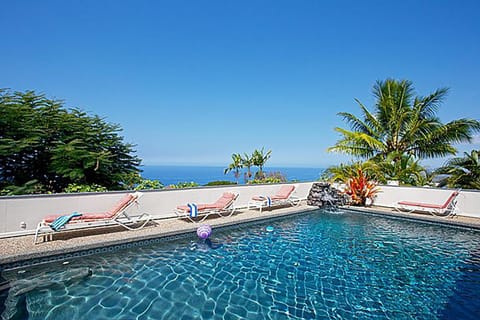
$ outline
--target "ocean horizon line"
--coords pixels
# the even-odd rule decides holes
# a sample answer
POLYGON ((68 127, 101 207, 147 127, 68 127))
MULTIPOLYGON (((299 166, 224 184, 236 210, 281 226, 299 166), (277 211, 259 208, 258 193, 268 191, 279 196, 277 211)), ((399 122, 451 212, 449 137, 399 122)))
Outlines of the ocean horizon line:
MULTIPOLYGON (((147 179, 154 180, 158 180, 164 185, 177 184, 183 182, 194 182, 203 185, 213 181, 228 181, 235 182, 237 181, 232 172, 224 174, 225 166, 196 166, 146 165, 142 167, 142 176, 147 179)), ((294 167, 272 166, 263 167, 264 172, 268 173, 279 172, 285 176, 288 181, 298 181, 300 182, 315 181, 319 179, 325 168, 315 167, 294 167)), ((244 172, 247 170, 241 170, 241 175, 237 182, 244 183, 244 172)), ((257 171, 256 167, 252 167, 252 172, 257 171)))
MULTIPOLYGON (((229 165, 200 164, 143 164, 139 165, 140 168, 145 167, 220 167, 227 168, 228 166, 229 165)), ((311 168, 324 169, 330 166, 328 165, 323 165, 325 166, 319 165, 270 165, 263 167, 266 168, 311 168)), ((252 166, 252 168, 256 168, 256 166, 252 166)))

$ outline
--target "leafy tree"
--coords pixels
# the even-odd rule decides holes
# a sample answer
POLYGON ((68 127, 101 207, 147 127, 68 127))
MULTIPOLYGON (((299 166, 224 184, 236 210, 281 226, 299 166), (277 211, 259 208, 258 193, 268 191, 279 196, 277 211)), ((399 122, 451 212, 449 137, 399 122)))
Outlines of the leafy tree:
POLYGON ((411 81, 399 81, 391 79, 376 82, 373 91, 376 101, 373 111, 369 111, 360 101, 356 99, 363 113, 362 118, 346 112, 339 113, 352 129, 335 128, 343 136, 329 151, 340 152, 366 159, 370 158, 385 159, 391 152, 399 156, 395 161, 400 161, 400 155, 412 155, 419 159, 443 156, 455 154, 456 150, 452 145, 455 143, 472 141, 473 133, 480 130, 480 122, 472 119, 459 119, 443 124, 436 115, 438 109, 448 92, 446 88, 439 89, 425 97, 414 96, 414 88, 411 81))
POLYGON ((232 155, 232 163, 230 163, 228 167, 224 170, 224 174, 226 174, 233 170, 234 174, 234 175, 237 181, 237 185, 238 184, 238 180, 240 176, 240 171, 243 167, 243 163, 241 154, 235 153, 233 154, 232 155))
POLYGON ((443 166, 437 170, 437 174, 447 174, 448 176, 440 182, 440 186, 448 185, 448 187, 455 188, 480 189, 480 167, 479 156, 480 150, 473 150, 469 153, 465 152, 463 157, 456 157, 451 159, 443 166))
POLYGON ((254 150, 253 154, 252 155, 252 159, 253 165, 257 166, 259 169, 257 173, 255 175, 255 179, 260 179, 264 177, 263 168, 267 161, 270 159, 272 150, 270 150, 266 152, 265 153, 264 148, 263 146, 261 150, 254 150))
POLYGON ((97 116, 90 116, 78 109, 66 110, 62 101, 49 99, 42 94, 38 94, 33 91, 13 92, 3 89, 0 93, 0 187, 6 188, 15 187, 23 188, 35 180, 42 192, 62 192, 69 184, 100 186, 109 189, 124 189, 123 179, 134 173, 138 174, 140 161, 134 154, 133 145, 125 143, 119 133, 122 129, 117 125, 108 123, 97 116))

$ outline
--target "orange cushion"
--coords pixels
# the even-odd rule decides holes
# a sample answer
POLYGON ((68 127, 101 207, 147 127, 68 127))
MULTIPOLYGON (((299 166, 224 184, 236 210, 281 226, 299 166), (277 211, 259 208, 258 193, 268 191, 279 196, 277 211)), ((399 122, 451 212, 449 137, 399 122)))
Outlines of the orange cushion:
MULTIPOLYGON (((110 210, 106 212, 92 213, 83 213, 82 216, 73 217, 69 222, 82 221, 87 221, 101 219, 108 219, 114 216, 123 209, 134 200, 137 198, 131 194, 127 194, 110 210)), ((57 218, 64 214, 58 214, 56 215, 49 215, 45 217, 43 221, 47 223, 51 223, 57 218)))
POLYGON ((442 209, 442 205, 432 204, 416 202, 401 201, 397 203, 400 205, 414 206, 426 208, 442 209))
POLYGON ((123 209, 134 200, 135 200, 135 197, 131 194, 127 194, 112 208, 108 211, 106 212, 110 214, 110 216, 113 216, 119 212, 123 209))
POLYGON ((289 185, 285 185, 280 188, 279 192, 270 198, 273 200, 274 199, 287 199, 295 189, 295 186, 289 185))

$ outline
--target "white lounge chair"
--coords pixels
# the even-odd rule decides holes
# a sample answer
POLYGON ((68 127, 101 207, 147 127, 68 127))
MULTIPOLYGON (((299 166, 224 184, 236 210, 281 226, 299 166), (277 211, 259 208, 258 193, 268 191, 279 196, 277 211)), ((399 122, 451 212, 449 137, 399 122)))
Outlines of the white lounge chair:
POLYGON ((195 223, 204 221, 207 217, 213 214, 223 217, 231 216, 235 212, 234 202, 238 197, 238 193, 225 192, 216 202, 208 204, 200 204, 190 203, 186 205, 178 206, 175 210, 175 214, 180 218, 186 218, 195 223))
POLYGON ((447 217, 455 214, 457 207, 457 203, 456 198, 458 197, 460 189, 453 192, 443 204, 424 203, 422 202, 400 201, 394 205, 394 210, 400 211, 415 212, 413 211, 426 212, 438 216, 447 217))
POLYGON ((299 205, 302 200, 305 200, 295 196, 296 186, 294 185, 283 185, 280 189, 275 195, 267 196, 261 195, 252 197, 247 206, 248 209, 253 208, 258 208, 261 213, 263 208, 269 208, 279 206, 291 205, 294 206, 299 205))
POLYGON ((129 230, 136 230, 144 227, 152 218, 148 213, 144 213, 138 216, 130 216, 127 212, 132 206, 138 203, 138 199, 144 194, 138 192, 126 194, 114 207, 112 207, 109 211, 97 213, 74 213, 69 216, 72 216, 62 220, 66 220, 69 222, 62 221, 59 228, 57 222, 68 216, 56 215, 51 215, 44 218, 37 226, 34 241, 36 245, 39 237, 39 236, 43 236, 45 241, 47 234, 51 239, 51 235, 56 232, 60 232, 66 230, 72 230, 86 228, 99 227, 113 225, 120 225, 129 230))

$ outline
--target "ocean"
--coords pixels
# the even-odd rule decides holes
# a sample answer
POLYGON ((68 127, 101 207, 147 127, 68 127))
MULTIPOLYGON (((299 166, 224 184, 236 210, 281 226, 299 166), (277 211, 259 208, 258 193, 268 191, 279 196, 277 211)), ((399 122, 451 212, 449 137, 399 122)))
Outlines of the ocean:
MULTIPOLYGON (((158 180, 164 185, 176 184, 180 182, 195 182, 202 186, 212 181, 226 180, 235 182, 236 180, 232 171, 225 176, 224 171, 225 167, 215 166, 157 166, 147 165, 140 168, 143 170, 142 177, 153 180, 158 180)), ((318 180, 321 174, 325 170, 322 168, 309 168, 287 167, 265 167, 263 172, 280 172, 285 175, 288 181, 297 181, 301 182, 318 180)), ((244 183, 243 173, 242 173, 239 180, 240 185, 244 183)), ((253 174, 257 169, 256 167, 251 169, 253 174)))

